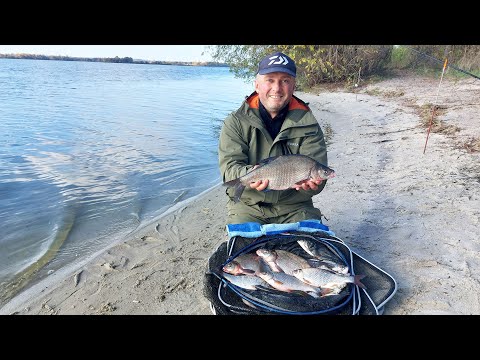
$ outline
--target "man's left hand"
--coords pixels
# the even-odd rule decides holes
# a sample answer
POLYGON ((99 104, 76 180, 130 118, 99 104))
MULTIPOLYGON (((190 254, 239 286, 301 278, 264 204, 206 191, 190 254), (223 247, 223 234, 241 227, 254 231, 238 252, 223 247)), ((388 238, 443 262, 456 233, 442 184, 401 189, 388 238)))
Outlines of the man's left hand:
POLYGON ((293 187, 297 190, 303 189, 304 190, 316 190, 318 189, 318 185, 324 180, 318 180, 312 181, 314 180, 308 180, 306 181, 305 181, 300 184, 297 184, 293 187))

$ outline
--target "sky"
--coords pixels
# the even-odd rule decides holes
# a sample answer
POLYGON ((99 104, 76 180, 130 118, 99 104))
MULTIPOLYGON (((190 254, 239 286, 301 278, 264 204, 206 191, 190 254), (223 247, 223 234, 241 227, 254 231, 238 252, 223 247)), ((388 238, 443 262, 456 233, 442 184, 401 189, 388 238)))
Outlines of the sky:
POLYGON ((178 61, 182 62, 199 61, 207 62, 212 60, 211 56, 207 53, 205 45, 0 45, 0 54, 15 54, 19 53, 45 55, 54 55, 74 57, 84 57, 91 58, 98 57, 102 58, 123 57, 131 57, 134 59, 164 61, 178 61), (201 52, 205 52, 204 56, 201 52))

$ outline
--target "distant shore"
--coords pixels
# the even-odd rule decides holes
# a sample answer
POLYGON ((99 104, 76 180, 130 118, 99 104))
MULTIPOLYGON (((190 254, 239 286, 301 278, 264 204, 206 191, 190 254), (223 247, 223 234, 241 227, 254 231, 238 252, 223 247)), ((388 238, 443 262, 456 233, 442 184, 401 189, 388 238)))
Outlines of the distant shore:
POLYGON ((113 58, 93 58, 75 57, 51 55, 25 54, 21 53, 19 54, 0 54, 0 58, 11 59, 47 60, 68 61, 99 62, 112 63, 144 64, 159 65, 198 66, 221 67, 228 67, 228 64, 216 62, 202 62, 194 61, 190 62, 170 61, 160 61, 136 59, 129 57, 119 57, 117 56, 113 58))

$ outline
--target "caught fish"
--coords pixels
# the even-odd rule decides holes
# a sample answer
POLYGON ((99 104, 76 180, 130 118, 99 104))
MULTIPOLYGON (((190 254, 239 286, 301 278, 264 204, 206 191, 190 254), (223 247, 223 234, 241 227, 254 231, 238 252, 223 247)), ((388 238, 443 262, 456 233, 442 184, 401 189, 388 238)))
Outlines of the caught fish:
POLYGON ((238 262, 234 260, 233 260, 228 263, 222 267, 223 271, 229 274, 236 275, 255 275, 255 270, 244 268, 238 262))
POLYGON ((309 263, 312 267, 318 267, 331 270, 337 272, 341 274, 349 275, 349 267, 337 261, 336 262, 333 256, 328 256, 320 251, 316 243, 303 239, 296 242, 310 255, 317 259, 319 261, 314 261, 310 260, 309 263))
POLYGON ((283 272, 292 275, 294 270, 298 269, 311 267, 308 261, 300 256, 288 251, 277 249, 277 250, 262 248, 256 250, 257 255, 264 259, 270 267, 272 271, 277 272, 283 272))
POLYGON ((347 275, 339 274, 335 272, 320 268, 310 268, 302 269, 298 269, 293 271, 293 276, 306 283, 313 286, 324 288, 335 289, 340 287, 348 283, 352 283, 366 290, 366 287, 360 280, 366 276, 364 275, 347 275))
POLYGON ((257 275, 274 288, 280 291, 292 293, 299 293, 297 292, 306 293, 313 297, 318 298, 323 296, 331 290, 327 290, 325 293, 320 287, 315 287, 308 284, 300 280, 294 276, 287 274, 283 272, 261 272, 257 275))
POLYGON ((247 253, 236 257, 236 258, 225 265, 222 269, 225 272, 235 275, 245 274, 246 275, 253 275, 260 271, 265 271, 266 265, 262 259, 258 255, 251 253, 247 253))
POLYGON ((250 290, 257 290, 257 287, 271 288, 270 285, 261 278, 257 276, 235 275, 230 274, 223 272, 222 276, 231 283, 239 287, 250 290))
POLYGON ((269 179, 268 187, 264 190, 285 190, 301 184, 309 180, 325 180, 335 176, 335 171, 306 155, 294 154, 266 158, 258 164, 259 166, 248 173, 236 179, 223 183, 228 187, 234 187, 234 201, 238 202, 245 188, 249 183, 261 180, 269 179))

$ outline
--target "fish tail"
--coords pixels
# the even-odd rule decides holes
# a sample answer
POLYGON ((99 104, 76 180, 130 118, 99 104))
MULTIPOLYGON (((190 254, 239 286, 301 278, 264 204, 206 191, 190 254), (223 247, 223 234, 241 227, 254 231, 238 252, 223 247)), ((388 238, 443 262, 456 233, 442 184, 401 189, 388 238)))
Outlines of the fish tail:
POLYGON ((239 179, 239 178, 226 182, 224 182, 223 185, 229 187, 233 187, 234 189, 234 196, 233 200, 236 204, 238 202, 245 188, 245 184, 244 186, 239 179))
POLYGON ((354 279, 353 283, 363 289, 366 289, 366 287, 360 280, 364 278, 366 276, 364 275, 354 275, 354 279))
POLYGON ((236 204, 239 201, 242 194, 245 188, 245 184, 244 186, 241 182, 238 182, 234 187, 235 190, 234 195, 234 199, 233 199, 236 204))

